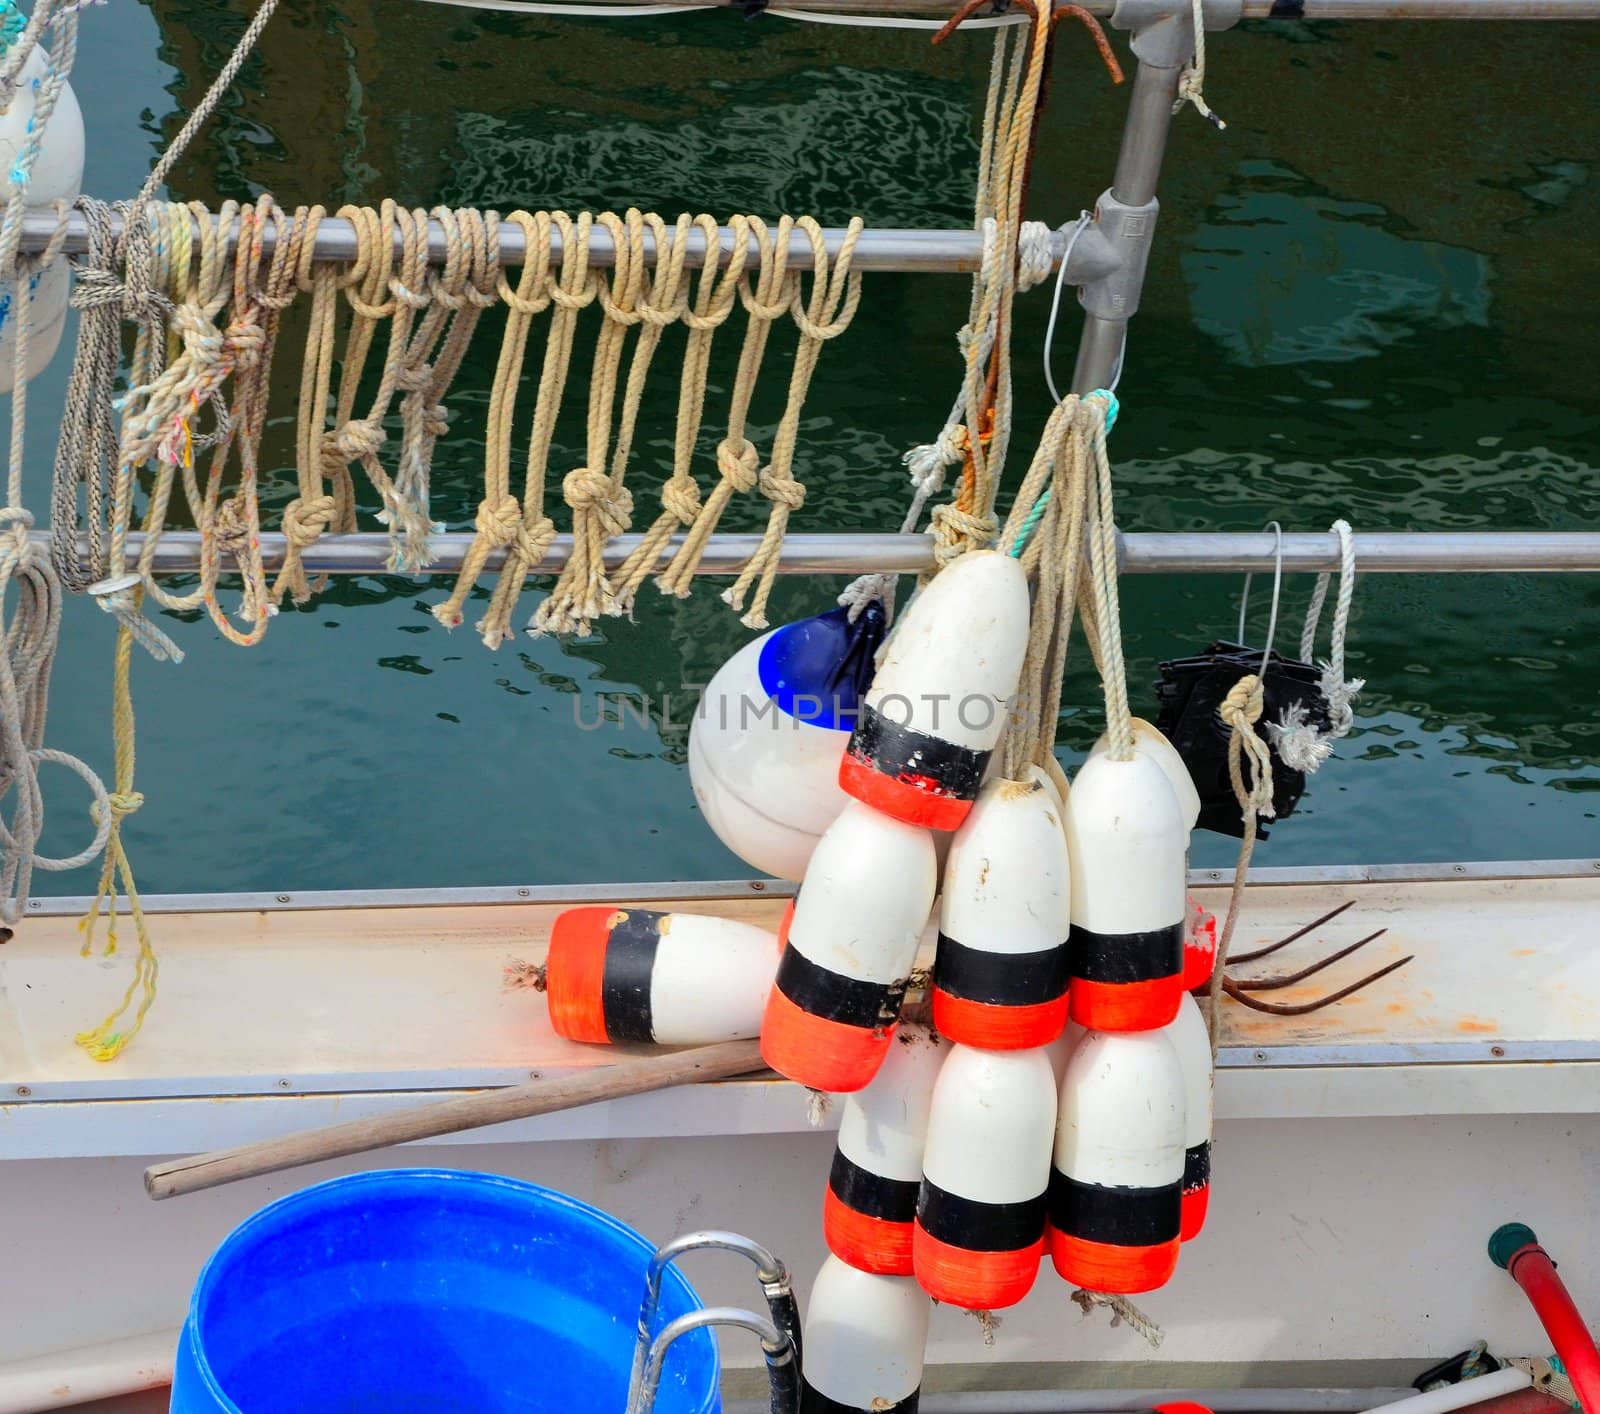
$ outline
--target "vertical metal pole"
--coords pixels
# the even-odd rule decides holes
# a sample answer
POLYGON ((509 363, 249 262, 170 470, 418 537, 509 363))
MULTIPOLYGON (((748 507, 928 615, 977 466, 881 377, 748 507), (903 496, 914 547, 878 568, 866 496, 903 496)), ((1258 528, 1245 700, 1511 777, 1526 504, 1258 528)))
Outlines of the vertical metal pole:
MULTIPOLYGON (((1182 66, 1163 66, 1140 60, 1135 76, 1111 193, 1119 201, 1131 206, 1143 205, 1154 198, 1171 123, 1182 66)), ((1127 330, 1127 317, 1110 319, 1086 312, 1072 386, 1079 394, 1109 386, 1117 372, 1127 330)))

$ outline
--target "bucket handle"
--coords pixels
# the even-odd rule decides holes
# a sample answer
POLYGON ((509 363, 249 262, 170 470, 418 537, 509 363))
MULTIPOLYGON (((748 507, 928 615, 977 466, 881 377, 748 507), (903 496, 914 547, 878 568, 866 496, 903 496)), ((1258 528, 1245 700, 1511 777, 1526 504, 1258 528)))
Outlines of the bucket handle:
POLYGON ((794 1344, 788 1333, 764 1316, 737 1308, 719 1307, 701 1309, 687 1313, 668 1323, 650 1345, 637 1390, 630 1393, 629 1414, 649 1414, 653 1409, 668 1349, 677 1338, 693 1330, 710 1326, 732 1326, 750 1330, 759 1336, 768 1369, 771 1397, 771 1414, 799 1414, 800 1372, 794 1344))
MULTIPOLYGON (((642 1414, 651 1404, 640 1402, 665 1270, 681 1256, 697 1250, 723 1250, 743 1256, 753 1263, 771 1314, 771 1327, 786 1338, 796 1372, 801 1362, 801 1324, 791 1279, 785 1264, 767 1248, 739 1234, 722 1231, 704 1231, 682 1235, 657 1249, 647 1267, 645 1292, 639 1316, 627 1414, 642 1414)), ((773 1411, 777 1414, 794 1406, 780 1404, 777 1374, 769 1351, 769 1370, 773 1371, 773 1411)))

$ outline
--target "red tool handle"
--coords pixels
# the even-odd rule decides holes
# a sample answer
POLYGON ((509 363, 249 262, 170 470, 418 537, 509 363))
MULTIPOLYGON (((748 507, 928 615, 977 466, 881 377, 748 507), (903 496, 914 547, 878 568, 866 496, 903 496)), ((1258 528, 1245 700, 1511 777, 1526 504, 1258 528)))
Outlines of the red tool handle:
POLYGON ((1506 1270, 1527 1295, 1577 1393, 1584 1414, 1600 1414, 1600 1351, 1547 1252, 1540 1246, 1533 1232, 1521 1224, 1510 1224, 1498 1230, 1490 1240, 1490 1256, 1506 1270))

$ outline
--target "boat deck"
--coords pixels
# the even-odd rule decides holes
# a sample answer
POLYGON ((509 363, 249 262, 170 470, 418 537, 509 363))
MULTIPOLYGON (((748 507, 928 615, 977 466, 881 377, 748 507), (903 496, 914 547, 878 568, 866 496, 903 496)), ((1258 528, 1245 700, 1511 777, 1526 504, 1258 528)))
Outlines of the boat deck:
MULTIPOLYGON (((129 959, 82 959, 72 904, 44 900, 0 951, 0 1157, 42 1158, 165 1153, 226 1146, 323 1123, 382 1113, 424 1099, 608 1062, 615 1050, 567 1043, 551 1032, 540 995, 506 986, 508 964, 541 961, 553 918, 572 902, 601 901, 722 914, 776 927, 786 886, 750 883, 723 885, 281 896, 159 900, 153 927, 161 961, 159 999, 137 1043, 109 1066, 87 1059, 71 1038, 117 1002, 129 959)), ((1217 1094, 1219 1119, 1592 1112, 1600 1057, 1600 955, 1592 924, 1600 909, 1600 862, 1317 871, 1317 877, 1262 869, 1248 891, 1236 951, 1277 939, 1352 898, 1355 906, 1250 971, 1289 970, 1382 927, 1388 931, 1359 954, 1272 999, 1291 1002, 1310 997, 1409 953, 1415 960, 1362 994, 1305 1018, 1266 1016, 1229 1005, 1217 1094)), ((807 1128, 804 1091, 772 1076, 696 1087, 497 1127, 481 1135, 487 1142, 797 1132, 807 1128)), ((1215 912, 1226 907, 1226 873, 1198 873, 1195 894, 1215 912)))

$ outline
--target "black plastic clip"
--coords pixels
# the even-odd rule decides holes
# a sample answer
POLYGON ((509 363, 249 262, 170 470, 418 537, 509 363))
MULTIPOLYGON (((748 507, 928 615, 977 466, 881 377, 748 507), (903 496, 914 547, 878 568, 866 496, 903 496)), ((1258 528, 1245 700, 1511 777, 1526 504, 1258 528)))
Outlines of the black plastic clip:
POLYGON ((1483 1344, 1480 1344, 1446 1359, 1423 1373, 1412 1382, 1412 1387, 1421 1392, 1459 1383, 1463 1380, 1498 1371, 1503 1366, 1500 1361, 1487 1352, 1483 1344))

